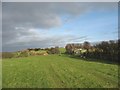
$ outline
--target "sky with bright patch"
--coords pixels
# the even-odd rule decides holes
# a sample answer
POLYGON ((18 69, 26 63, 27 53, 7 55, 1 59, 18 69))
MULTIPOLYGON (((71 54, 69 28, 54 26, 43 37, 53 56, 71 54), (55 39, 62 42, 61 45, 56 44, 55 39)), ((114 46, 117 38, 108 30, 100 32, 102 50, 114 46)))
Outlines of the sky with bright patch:
POLYGON ((83 43, 84 41, 95 42, 106 40, 114 40, 118 39, 118 3, 116 2, 86 2, 82 3, 82 2, 77 3, 73 2, 55 2, 57 3, 51 2, 3 2, 2 5, 2 38, 3 42, 2 43, 3 47, 3 51, 15 51, 30 48, 43 48, 56 46, 63 47, 68 43, 83 43))

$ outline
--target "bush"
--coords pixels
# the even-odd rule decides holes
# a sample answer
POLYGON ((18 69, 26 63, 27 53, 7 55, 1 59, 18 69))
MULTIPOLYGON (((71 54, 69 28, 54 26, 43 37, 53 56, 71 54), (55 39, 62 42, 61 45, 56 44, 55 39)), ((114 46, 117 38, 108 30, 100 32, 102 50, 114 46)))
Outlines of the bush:
POLYGON ((83 58, 83 56, 87 58, 102 59, 106 61, 111 61, 118 62, 118 55, 120 50, 119 45, 120 47, 120 38, 119 40, 115 40, 103 41, 91 46, 92 45, 88 42, 84 42, 83 45, 82 44, 80 48, 79 46, 81 45, 73 44, 67 44, 65 48, 66 48, 66 53, 74 55, 77 54, 79 55, 79 51, 78 53, 76 50, 82 48, 80 49, 84 49, 87 51, 83 53, 81 52, 80 52, 80 56, 82 56, 83 58))
POLYGON ((37 55, 47 55, 47 52, 45 51, 40 50, 42 51, 31 51, 30 50, 29 55, 34 55, 32 56, 37 55))
POLYGON ((24 52, 20 52, 18 56, 19 57, 27 57, 28 56, 28 52, 22 51, 24 52))
POLYGON ((56 48, 52 48, 47 51, 48 54, 59 54, 60 53, 59 48, 60 47, 54 47, 56 48))
POLYGON ((13 58, 14 56, 15 55, 11 52, 2 52, 2 58, 13 58))

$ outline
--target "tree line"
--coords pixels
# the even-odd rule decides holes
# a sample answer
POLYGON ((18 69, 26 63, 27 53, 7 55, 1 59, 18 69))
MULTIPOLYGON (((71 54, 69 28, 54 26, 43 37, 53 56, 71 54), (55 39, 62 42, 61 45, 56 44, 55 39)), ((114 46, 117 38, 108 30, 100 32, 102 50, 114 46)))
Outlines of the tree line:
MULTIPOLYGON (((105 41, 100 42, 93 45, 90 42, 86 41, 83 43, 79 44, 71 43, 73 44, 68 44, 65 46, 66 52, 64 53, 69 54, 76 56, 84 58, 100 59, 104 60, 113 61, 117 62, 118 60, 118 54, 120 51, 120 47, 119 49, 120 43, 120 38, 119 40, 115 40, 105 41)), ((47 48, 41 49, 43 48, 28 48, 28 49, 16 52, 2 52, 2 57, 5 58, 10 58, 15 57, 16 54, 21 54, 16 56, 19 57, 17 56, 21 57, 28 56, 28 53, 33 53, 32 56, 33 54, 38 55, 43 55, 47 53, 48 54, 61 54, 60 49, 57 45, 56 47, 47 48)))
POLYGON ((90 42, 86 41, 82 44, 68 44, 65 46, 66 50, 67 55, 68 54, 75 55, 77 53, 79 53, 78 56, 88 58, 101 59, 106 60, 113 61, 117 62, 118 60, 118 54, 120 50, 120 48, 118 47, 120 44, 120 39, 118 40, 113 40, 107 41, 103 41, 94 45, 93 46, 90 42), (81 52, 84 50, 86 52, 81 52))
POLYGON ((55 46, 57 47, 46 48, 42 49, 44 48, 29 48, 27 49, 14 52, 4 52, 0 53, 3 55, 0 55, 0 57, 5 58, 12 58, 25 57, 31 56, 42 55, 55 54, 60 54, 60 52, 59 47, 55 46))

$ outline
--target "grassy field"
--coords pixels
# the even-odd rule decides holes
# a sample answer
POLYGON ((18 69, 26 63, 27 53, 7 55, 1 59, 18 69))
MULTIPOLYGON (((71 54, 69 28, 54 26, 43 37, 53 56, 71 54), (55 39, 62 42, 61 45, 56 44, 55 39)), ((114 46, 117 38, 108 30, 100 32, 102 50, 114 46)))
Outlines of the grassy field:
POLYGON ((33 56, 22 58, 4 59, 3 62, 3 77, 2 75, 3 83, 3 88, 46 88, 101 88, 113 88, 118 87, 118 66, 113 64, 108 64, 97 62, 93 62, 75 58, 70 58, 69 56, 65 55, 60 55, 62 56, 56 55, 49 55, 47 56, 33 56))
POLYGON ((2 59, 0 57, 0 89, 2 89, 2 59))
POLYGON ((65 48, 62 47, 60 48, 59 49, 61 53, 65 53, 66 52, 65 48))

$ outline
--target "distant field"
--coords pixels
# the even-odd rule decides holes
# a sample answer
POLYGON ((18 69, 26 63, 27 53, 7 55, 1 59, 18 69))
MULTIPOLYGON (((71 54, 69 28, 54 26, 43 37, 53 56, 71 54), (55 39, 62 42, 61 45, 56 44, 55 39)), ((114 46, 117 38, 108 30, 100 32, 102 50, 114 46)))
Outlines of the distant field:
POLYGON ((87 61, 80 59, 70 58, 69 56, 65 55, 60 55, 62 56, 56 55, 49 55, 47 56, 33 56, 22 58, 4 59, 3 62, 3 77, 2 75, 3 83, 3 88, 101 88, 99 87, 106 88, 113 88, 118 87, 118 67, 117 65, 101 63, 99 62, 93 62, 87 61))
POLYGON ((61 53, 65 53, 66 49, 65 51, 65 48, 59 48, 59 49, 61 53))

